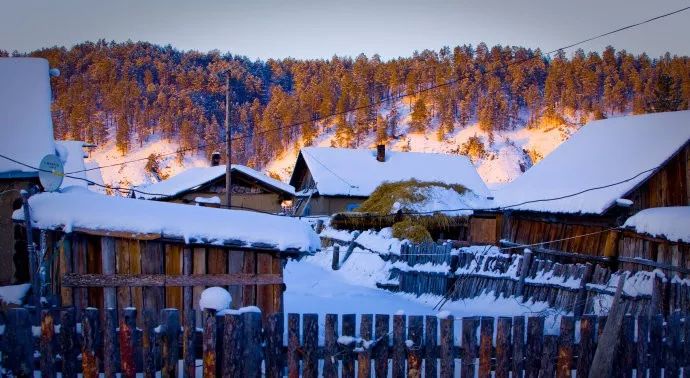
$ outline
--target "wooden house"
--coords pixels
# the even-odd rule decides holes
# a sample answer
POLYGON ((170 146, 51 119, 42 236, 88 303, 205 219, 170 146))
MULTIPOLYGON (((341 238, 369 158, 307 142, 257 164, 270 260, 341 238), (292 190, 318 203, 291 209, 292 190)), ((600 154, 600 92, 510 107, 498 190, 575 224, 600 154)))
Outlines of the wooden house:
MULTIPOLYGON (((36 58, 0 58, 0 154, 32 167, 38 167, 42 158, 46 155, 56 153, 50 110, 51 96, 49 68, 48 60, 36 58)), ((22 202, 19 191, 39 184, 37 170, 11 161, 0 157, 0 261, 0 286, 15 282, 24 282, 28 280, 28 263, 26 247, 21 238, 22 229, 13 227, 12 212, 20 207, 22 202)))
MULTIPOLYGON (((30 197, 31 220, 35 230, 41 230, 41 249, 46 251, 45 261, 51 274, 44 296, 52 300, 55 305, 84 307, 113 308, 135 307, 157 311, 163 308, 173 307, 188 311, 198 309, 199 297, 205 287, 219 286, 228 288, 233 297, 233 308, 256 305, 266 314, 283 311, 283 267, 287 258, 315 252, 321 246, 318 237, 307 224, 292 218, 247 211, 219 209, 100 195, 81 188, 73 188, 64 193, 41 193, 30 197)), ((14 213, 15 222, 23 223, 23 212, 14 213)))
MULTIPOLYGON (((504 207, 501 223, 501 235, 505 246, 531 245, 551 240, 555 242, 531 246, 534 251, 546 250, 572 257, 582 255, 598 258, 634 257, 637 252, 630 250, 621 239, 622 232, 617 229, 630 216, 649 207, 690 206, 690 111, 674 112, 622 117, 592 122, 586 125, 549 155, 521 176, 496 192, 497 204, 504 207)), ((666 260, 656 246, 650 248, 642 259, 651 261, 666 260)))
POLYGON ((386 151, 385 146, 379 145, 376 150, 314 147, 303 148, 299 153, 290 183, 296 190, 295 208, 298 215, 330 215, 341 212, 355 210, 381 183, 416 179, 420 181, 436 181, 448 184, 460 184, 471 190, 476 194, 484 197, 489 196, 489 191, 470 161, 466 156, 432 153, 400 152, 386 151))
MULTIPOLYGON (((226 189, 225 177, 226 173, 226 165, 210 165, 210 167, 197 167, 188 169, 174 176, 160 182, 135 188, 142 192, 134 192, 133 197, 139 198, 170 202, 208 206, 227 207, 225 195, 226 189)), ((285 204, 291 202, 294 196, 294 188, 289 185, 246 166, 233 164, 231 169, 232 193, 232 207, 249 209, 273 213, 281 213, 285 204)), ((220 160, 215 157, 214 162, 220 160)))

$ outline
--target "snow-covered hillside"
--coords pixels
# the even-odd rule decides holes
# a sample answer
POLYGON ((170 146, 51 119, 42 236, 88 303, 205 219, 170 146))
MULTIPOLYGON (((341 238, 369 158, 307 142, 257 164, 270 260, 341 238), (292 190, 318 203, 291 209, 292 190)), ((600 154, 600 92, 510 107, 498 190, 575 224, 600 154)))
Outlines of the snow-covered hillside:
MULTIPOLYGON (((464 127, 457 124, 455 131, 439 141, 437 135, 437 126, 433 123, 426 134, 408 133, 409 107, 399 103, 398 108, 401 115, 401 119, 396 138, 388 142, 388 148, 398 151, 457 153, 466 152, 468 141, 472 138, 476 148, 479 140, 484 150, 473 148, 474 154, 471 158, 480 175, 489 186, 493 187, 513 180, 538 160, 547 155, 576 131, 576 127, 567 125, 529 128, 518 126, 515 130, 494 132, 492 143, 488 134, 480 129, 478 124, 474 123, 464 127)), ((140 146, 136 143, 125 157, 116 149, 114 141, 93 150, 90 155, 90 160, 96 162, 103 167, 102 172, 104 183, 122 187, 145 184, 158 181, 158 177, 145 168, 147 164, 146 158, 152 154, 166 155, 158 160, 159 172, 165 176, 172 175, 191 167, 208 166, 208 162, 203 156, 187 154, 181 162, 174 152, 179 148, 179 144, 156 138, 140 146), (103 166, 139 159, 143 160, 119 166, 111 167, 103 166)), ((289 180, 300 146, 295 145, 265 167, 263 171, 279 176, 284 182, 289 180)), ((335 126, 331 123, 322 125, 321 132, 314 142, 315 146, 335 146, 335 126)), ((375 146, 375 136, 373 132, 359 143, 360 148, 375 146)), ((382 109, 381 114, 385 116, 389 109, 382 109)))

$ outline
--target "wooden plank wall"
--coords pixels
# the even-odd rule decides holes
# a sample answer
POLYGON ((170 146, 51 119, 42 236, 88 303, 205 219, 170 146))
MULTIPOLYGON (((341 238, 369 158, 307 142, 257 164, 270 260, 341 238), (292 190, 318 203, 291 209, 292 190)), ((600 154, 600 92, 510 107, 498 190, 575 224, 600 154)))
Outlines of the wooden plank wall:
MULTIPOLYGON (((610 227, 603 226, 590 225, 561 222, 551 222, 543 221, 517 216, 508 216, 503 231, 503 238, 512 242, 520 244, 531 244, 554 240, 566 239, 572 237, 598 232, 605 230, 610 227)), ((600 233, 589 236, 575 238, 542 245, 545 248, 563 251, 599 256, 604 256, 605 247, 606 245, 607 233, 600 233)))
MULTIPOLYGON (((169 243, 153 240, 143 240, 115 238, 115 274, 162 274, 178 276, 183 274, 183 244, 169 243)), ((249 273, 253 275, 270 274, 282 275, 282 259, 279 255, 269 252, 241 251, 218 247, 193 247, 192 252, 192 274, 203 274, 249 273)), ((73 232, 70 243, 71 249, 66 250, 61 242, 55 246, 61 257, 55 260, 56 277, 60 277, 69 270, 78 274, 102 274, 100 237, 73 232), (67 263, 68 251, 72 262, 67 263)), ((157 312, 164 308, 179 308, 184 317, 183 287, 146 287, 120 287, 116 289, 118 311, 128 307, 146 308, 157 312)), ((264 315, 282 311, 283 307, 282 301, 283 285, 271 285, 252 285, 246 286, 234 285, 227 287, 233 298, 232 308, 255 305, 261 308, 264 315)), ((55 285, 55 293, 62 298, 64 305, 73 305, 79 309, 90 307, 103 308, 104 289, 99 287, 81 288, 65 288, 55 285)), ((192 304, 197 313, 196 319, 200 322, 202 318, 198 304, 201 294, 205 287, 193 287, 192 292, 192 304)), ((137 320, 138 325, 143 325, 141 315, 137 320)))

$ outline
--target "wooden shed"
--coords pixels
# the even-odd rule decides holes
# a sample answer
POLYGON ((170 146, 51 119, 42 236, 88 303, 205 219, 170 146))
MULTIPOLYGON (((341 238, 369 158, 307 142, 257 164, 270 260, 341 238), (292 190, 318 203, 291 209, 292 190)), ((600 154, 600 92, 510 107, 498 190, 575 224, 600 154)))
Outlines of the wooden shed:
MULTIPOLYGON (((655 207, 686 206, 690 204, 690 111, 683 111, 614 118, 593 122, 585 126, 548 156, 513 182, 502 187, 496 194, 498 205, 505 207, 501 228, 503 244, 509 246, 529 245, 554 240, 550 243, 531 246, 534 251, 545 250, 572 256, 622 257, 631 255, 628 245, 621 240, 622 233, 617 229, 630 216, 644 209, 655 207)), ((660 255, 653 252, 642 260, 657 261, 660 255)), ((672 263, 670 255, 667 262, 672 263)))
MULTIPOLYGON (((199 297, 204 288, 211 286, 227 287, 233 297, 233 308, 256 305, 267 315, 283 310, 283 267, 286 259, 315 252, 319 247, 318 237, 308 225, 290 218, 245 211, 218 209, 89 194, 80 191, 72 193, 41 193, 30 198, 32 225, 41 232, 41 248, 47 252, 45 259, 50 268, 51 281, 43 295, 64 306, 111 308, 137 307, 156 310, 172 307, 185 311, 198 310, 199 297)), ((15 220, 22 222, 21 212, 15 212, 15 220)))
POLYGON ((298 215, 332 215, 336 213, 354 211, 382 183, 415 179, 421 181, 435 181, 447 184, 461 184, 479 196, 487 197, 491 194, 467 156, 447 154, 387 151, 384 145, 378 145, 376 150, 339 148, 307 147, 300 151, 289 183, 296 189, 296 199, 295 210, 298 215))
MULTIPOLYGON (((225 195, 226 189, 225 177, 226 165, 214 165, 216 166, 191 168, 158 183, 137 187, 138 192, 133 192, 133 197, 153 200, 214 207, 223 207, 227 206, 225 195)), ((232 192, 232 207, 241 208, 273 213, 283 212, 283 205, 291 202, 294 196, 294 188, 289 185, 246 166, 233 164, 231 170, 232 192)))

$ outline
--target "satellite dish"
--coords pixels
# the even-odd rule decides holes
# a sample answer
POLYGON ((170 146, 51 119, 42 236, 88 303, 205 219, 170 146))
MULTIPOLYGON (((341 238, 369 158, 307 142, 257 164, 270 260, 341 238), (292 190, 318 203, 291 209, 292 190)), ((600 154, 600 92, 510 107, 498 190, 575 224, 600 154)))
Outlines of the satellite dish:
POLYGON ((50 192, 58 191, 63 181, 64 175, 64 167, 62 161, 55 155, 49 154, 42 159, 39 166, 39 180, 45 191, 50 192))

